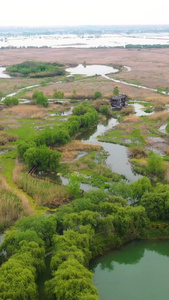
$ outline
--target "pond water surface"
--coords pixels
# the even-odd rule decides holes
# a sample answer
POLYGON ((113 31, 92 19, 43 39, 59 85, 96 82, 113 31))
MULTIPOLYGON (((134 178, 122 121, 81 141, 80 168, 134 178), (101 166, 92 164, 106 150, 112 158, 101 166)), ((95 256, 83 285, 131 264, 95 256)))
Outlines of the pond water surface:
POLYGON ((11 76, 5 73, 6 69, 5 67, 0 67, 0 78, 5 78, 5 79, 7 78, 11 78, 11 76))
POLYGON ((98 289, 100 300, 168 300, 169 294, 169 241, 155 241, 151 242, 145 241, 138 241, 124 247, 120 250, 112 252, 102 256, 94 261, 90 266, 90 268, 94 274, 94 284, 98 289))
POLYGON ((101 76, 112 73, 117 73, 119 70, 109 66, 103 65, 84 65, 80 64, 76 67, 74 67, 66 69, 66 71, 71 73, 72 75, 77 74, 82 74, 88 76, 101 75, 101 76))

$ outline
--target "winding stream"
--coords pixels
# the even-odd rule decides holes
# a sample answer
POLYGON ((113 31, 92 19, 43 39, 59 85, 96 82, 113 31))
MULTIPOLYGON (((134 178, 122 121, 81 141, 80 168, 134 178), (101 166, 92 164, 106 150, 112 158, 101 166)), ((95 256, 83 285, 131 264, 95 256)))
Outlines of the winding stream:
POLYGON ((127 147, 116 144, 111 143, 101 142, 97 140, 97 137, 102 135, 108 130, 112 129, 112 127, 116 126, 118 123, 117 119, 112 118, 107 121, 107 124, 99 124, 95 127, 80 135, 78 138, 86 143, 94 144, 98 144, 102 146, 103 150, 107 152, 108 154, 106 161, 107 166, 114 172, 119 173, 117 174, 125 175, 126 179, 130 182, 133 182, 137 180, 141 177, 140 175, 136 174, 132 171, 131 164, 129 163, 128 152, 127 147))

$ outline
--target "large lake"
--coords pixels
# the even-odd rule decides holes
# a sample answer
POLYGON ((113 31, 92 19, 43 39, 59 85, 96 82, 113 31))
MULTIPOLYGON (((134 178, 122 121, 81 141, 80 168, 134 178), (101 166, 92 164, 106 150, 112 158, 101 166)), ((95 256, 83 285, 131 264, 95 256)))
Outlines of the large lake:
POLYGON ((3 47, 46 47, 58 48, 69 47, 80 48, 111 47, 124 46, 128 44, 169 44, 169 37, 168 32, 162 32, 160 33, 141 33, 123 34, 125 33, 117 34, 84 34, 80 35, 74 34, 58 34, 44 35, 40 34, 27 36, 19 36, 21 35, 15 36, 6 37, 1 36, 0 43, 0 48, 3 47))
POLYGON ((95 260, 90 267, 94 274, 94 284, 97 288, 99 292, 100 300, 169 300, 169 241, 155 241, 151 242, 147 241, 138 241, 124 247, 120 250, 109 253, 95 260))

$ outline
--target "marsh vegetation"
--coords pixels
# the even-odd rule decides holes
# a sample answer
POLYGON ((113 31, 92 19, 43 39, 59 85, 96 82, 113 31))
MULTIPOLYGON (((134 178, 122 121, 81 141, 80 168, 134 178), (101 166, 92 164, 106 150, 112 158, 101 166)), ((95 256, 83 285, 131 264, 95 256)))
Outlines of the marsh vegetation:
MULTIPOLYGON (((1 232, 13 225, 5 237, 0 249, 2 265, 0 269, 0 299, 18 299, 22 289, 22 296, 26 298, 38 299, 37 278, 45 269, 44 255, 53 250, 50 268, 51 272, 50 279, 45 283, 46 299, 88 299, 95 300, 99 299, 98 293, 92 282, 92 274, 88 269, 90 260, 110 249, 118 249, 125 244, 135 239, 152 238, 168 238, 169 229, 168 222, 168 199, 169 195, 168 186, 169 175, 168 158, 168 127, 169 113, 166 106, 169 100, 167 95, 144 91, 127 86, 127 92, 131 101, 127 108, 120 111, 112 111, 110 105, 110 96, 117 85, 99 76, 88 77, 78 76, 70 80, 64 75, 50 79, 45 77, 46 84, 40 84, 40 79, 36 78, 36 82, 39 86, 35 86, 18 94, 19 104, 14 106, 2 104, 0 124, 0 168, 1 174, 0 199, 0 228, 1 232), (125 162, 130 167, 132 174, 134 169, 138 176, 131 180, 123 172, 125 155, 125 162), (147 115, 136 114, 134 105, 137 99, 147 115), (122 171, 116 166, 112 158, 119 151, 118 161, 121 165, 122 171), (19 100, 23 97, 32 103, 22 105, 19 100), (85 192, 81 189, 82 184, 87 184, 89 191, 85 192), (167 132, 161 132, 160 127, 165 124, 167 132), (66 178, 67 184, 62 184, 62 178, 66 178), (55 103, 55 99, 62 99, 62 102, 55 103), (51 210, 53 214, 49 215, 47 210, 51 210), (121 146, 125 152, 120 152, 121 146), (35 167, 35 172, 29 171, 35 167)), ((12 79, 6 92, 7 83, 3 80, 0 84, 2 95, 6 96, 10 92, 14 91, 14 84, 20 80, 20 84, 25 86, 33 82, 30 75, 28 77, 17 77, 12 79)), ((122 69, 118 76, 126 77, 126 71, 122 69)), ((119 92, 124 93, 124 86, 118 85, 119 92)), ((126 55, 120 50, 123 55, 123 62, 126 55)), ((39 74, 39 69, 34 73, 39 74)))

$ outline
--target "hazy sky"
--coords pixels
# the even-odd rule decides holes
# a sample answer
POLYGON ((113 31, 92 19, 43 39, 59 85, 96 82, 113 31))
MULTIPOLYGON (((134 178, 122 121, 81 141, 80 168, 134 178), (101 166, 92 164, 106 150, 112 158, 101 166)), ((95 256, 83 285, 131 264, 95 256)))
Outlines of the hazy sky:
POLYGON ((1 0, 0 7, 0 26, 12 26, 10 25, 19 26, 44 26, 49 25, 53 26, 58 25, 100 25, 133 24, 169 24, 169 0, 139 0, 141 1, 133 0, 1 0))

